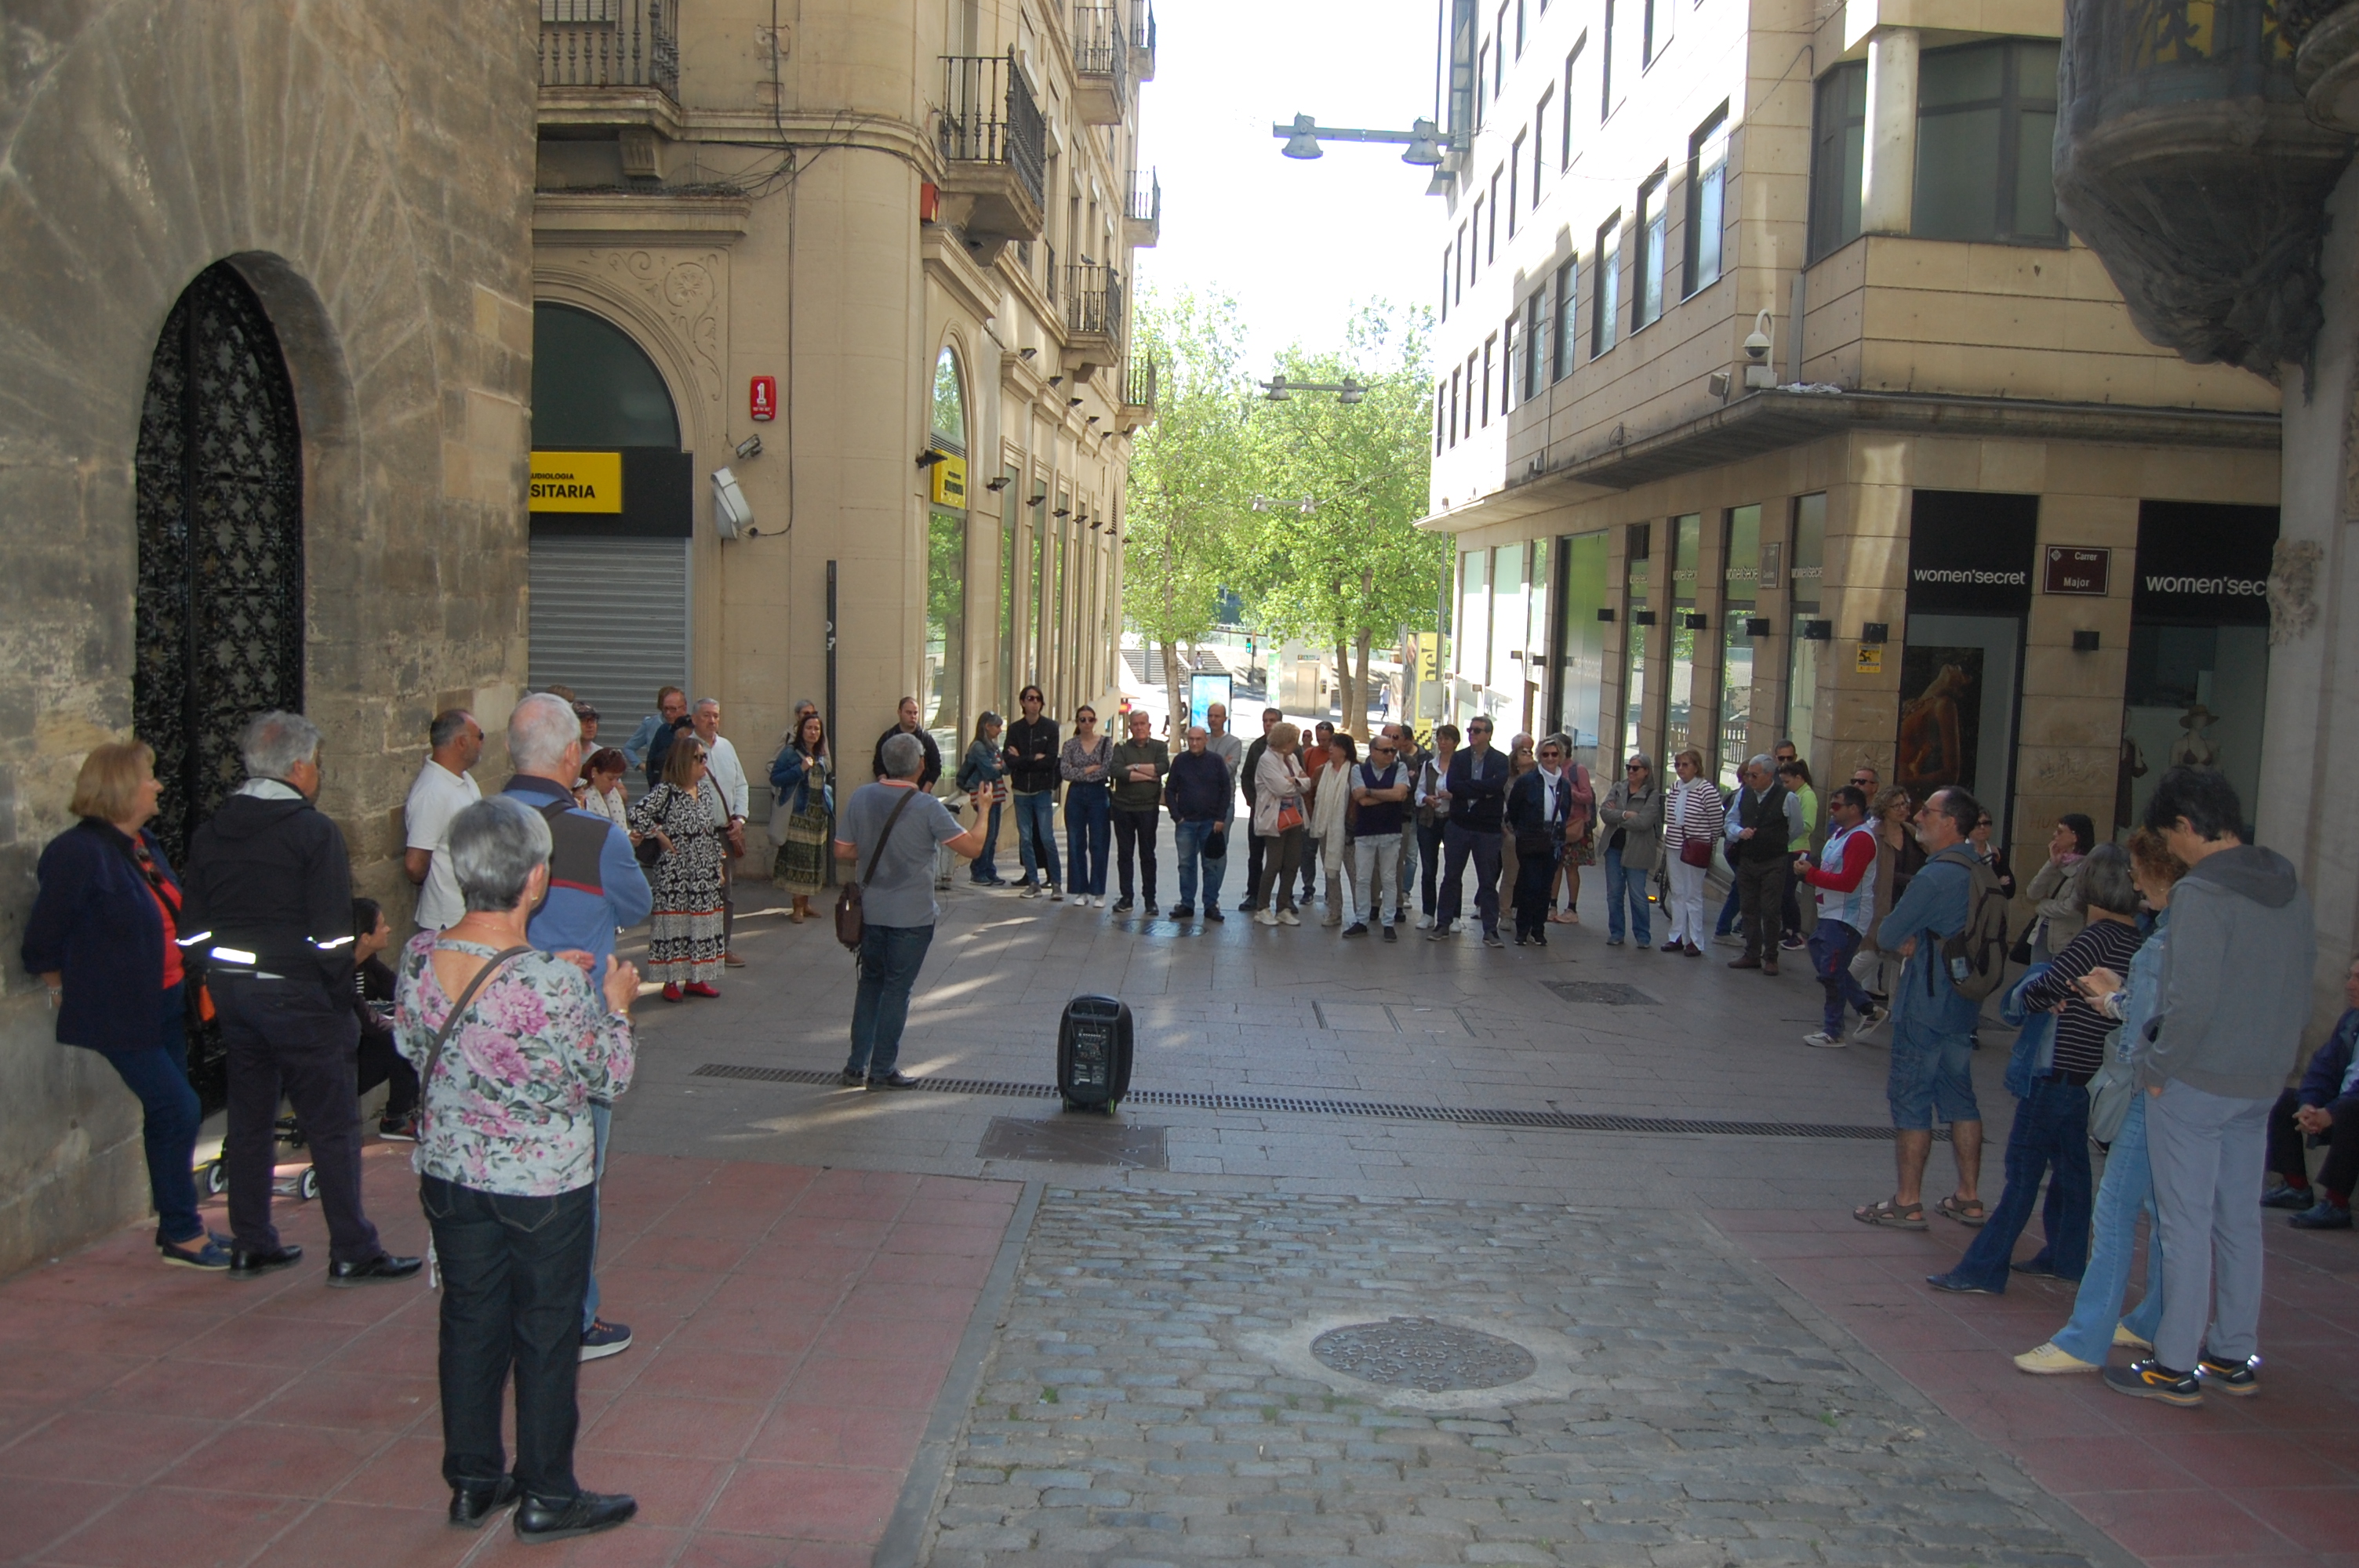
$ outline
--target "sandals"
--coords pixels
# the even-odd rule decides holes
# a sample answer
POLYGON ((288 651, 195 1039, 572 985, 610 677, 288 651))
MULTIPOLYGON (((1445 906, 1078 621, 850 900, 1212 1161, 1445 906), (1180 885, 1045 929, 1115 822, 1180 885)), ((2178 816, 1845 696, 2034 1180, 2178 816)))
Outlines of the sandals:
POLYGON ((1929 1228, 1921 1203, 1899 1206, 1892 1198, 1854 1209, 1854 1217, 1860 1222, 1873 1226, 1923 1231, 1929 1228))
POLYGON ((1985 1206, 1979 1199, 1967 1203, 1962 1203, 1952 1195, 1942 1198, 1936 1206, 1942 1216, 1969 1227, 1981 1227, 1988 1218, 1985 1206))

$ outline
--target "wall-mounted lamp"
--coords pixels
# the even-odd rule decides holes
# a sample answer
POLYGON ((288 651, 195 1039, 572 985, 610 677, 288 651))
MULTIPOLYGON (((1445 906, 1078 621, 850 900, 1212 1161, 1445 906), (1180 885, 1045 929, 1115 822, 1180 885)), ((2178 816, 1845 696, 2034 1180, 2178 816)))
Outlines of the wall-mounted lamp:
POLYGON ((1048 378, 1047 384, 1052 387, 1060 385, 1065 377, 1060 373, 1048 378))
POLYGON ((1651 610, 1641 609, 1634 611, 1632 621, 1634 624, 1644 627, 1654 626, 1657 622, 1657 613, 1651 610))
POLYGON ((1687 613, 1682 618, 1682 624, 1687 630, 1699 631, 1707 630, 1709 618, 1701 613, 1687 613))
POLYGON ((1711 373, 1707 378, 1708 395, 1724 402, 1728 397, 1731 390, 1731 376, 1729 372, 1723 370, 1711 373))
POLYGON ((1003 475, 987 482, 984 487, 990 492, 996 493, 1006 488, 1012 481, 1006 476, 1003 475))
POLYGON ((1048 498, 1044 491, 1031 497, 1027 504, 1030 506, 1037 507, 1043 505, 1048 498))
POLYGON ((1801 635, 1805 641, 1832 641, 1832 622, 1829 620, 1807 620, 1802 623, 1801 635))
POLYGON ((1036 358, 1038 350, 1035 347, 1027 347, 1017 351, 1021 360, 1028 362, 1036 358))
POLYGON ((931 449, 919 451, 915 460, 916 465, 919 470, 927 470, 947 460, 948 454, 931 449))
POLYGON ((2080 629, 2073 632, 2072 647, 2075 652, 2094 652, 2099 650, 2101 642, 2100 633, 2097 630, 2080 629))
POLYGON ((1774 635, 1773 622, 1769 618, 1748 617, 1745 622, 1745 631, 1748 638, 1766 638, 1774 635))
POLYGON ((1889 622, 1864 622, 1863 628, 1861 642, 1871 644, 1882 644, 1889 642, 1889 622))
POLYGON ((1083 400, 1079 396, 1072 396, 1068 399, 1067 407, 1079 406, 1083 400))
POLYGON ((1598 621, 1602 622, 1613 622, 1615 619, 1615 612, 1611 607, 1600 607, 1596 613, 1598 621))
POLYGON ((1102 417, 1101 416, 1093 414, 1086 417, 1085 423, 1091 425, 1094 425, 1100 422, 1102 417))
POLYGON ((1060 520, 1071 515, 1071 508, 1059 508, 1054 511, 1052 515, 1060 520))
POLYGON ((740 460, 749 460, 760 455, 763 449, 763 444, 760 434, 751 434, 744 440, 736 444, 734 450, 740 460))

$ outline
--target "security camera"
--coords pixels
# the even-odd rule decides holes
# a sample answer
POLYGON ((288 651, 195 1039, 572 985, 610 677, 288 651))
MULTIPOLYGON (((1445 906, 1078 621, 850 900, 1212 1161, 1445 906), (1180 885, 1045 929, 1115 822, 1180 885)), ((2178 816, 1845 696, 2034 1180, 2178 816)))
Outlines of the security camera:
POLYGON ((763 449, 761 436, 757 433, 749 436, 734 447, 734 453, 742 460, 748 460, 759 456, 763 449))
POLYGON ((1756 363, 1766 363, 1772 346, 1769 333, 1770 313, 1765 308, 1757 314, 1754 330, 1745 340, 1744 347, 1748 360, 1756 363))

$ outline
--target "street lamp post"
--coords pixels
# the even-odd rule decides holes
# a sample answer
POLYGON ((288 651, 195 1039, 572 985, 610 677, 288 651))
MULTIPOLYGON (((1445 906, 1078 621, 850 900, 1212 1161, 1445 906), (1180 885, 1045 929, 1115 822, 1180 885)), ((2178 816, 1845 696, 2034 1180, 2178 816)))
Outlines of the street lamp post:
POLYGON ((1317 125, 1310 114, 1298 114, 1290 124, 1274 124, 1273 135, 1287 142, 1281 156, 1302 160, 1315 159, 1323 156, 1321 141, 1329 140, 1407 146, 1400 161, 1417 167, 1437 167, 1444 161, 1445 153, 1438 128, 1433 120, 1419 118, 1408 132, 1327 127, 1317 125))

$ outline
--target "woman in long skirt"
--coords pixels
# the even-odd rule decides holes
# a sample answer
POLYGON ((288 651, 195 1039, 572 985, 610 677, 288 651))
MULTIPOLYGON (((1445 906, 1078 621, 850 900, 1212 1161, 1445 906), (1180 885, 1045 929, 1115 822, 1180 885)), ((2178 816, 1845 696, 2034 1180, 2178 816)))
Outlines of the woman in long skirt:
POLYGON ((770 775, 777 805, 773 816, 774 835, 778 846, 774 863, 774 883, 791 896, 790 922, 802 925, 810 916, 810 899, 825 892, 832 858, 832 764, 821 718, 814 709, 800 716, 794 734, 773 764, 770 775))
POLYGON ((661 781, 631 808, 632 829, 657 836, 666 851, 654 868, 647 975, 662 983, 665 1000, 677 1002, 686 995, 717 997, 725 947, 723 890, 723 839, 701 791, 708 765, 704 746, 684 731, 668 752, 661 781))

